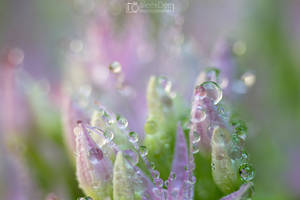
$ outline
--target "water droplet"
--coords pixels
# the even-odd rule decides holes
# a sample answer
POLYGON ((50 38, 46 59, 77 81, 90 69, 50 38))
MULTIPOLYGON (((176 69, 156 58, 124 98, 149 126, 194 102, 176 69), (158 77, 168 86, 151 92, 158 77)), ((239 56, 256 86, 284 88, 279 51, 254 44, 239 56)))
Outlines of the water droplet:
POLYGON ((186 184, 193 185, 195 184, 196 180, 195 176, 192 176, 191 179, 187 179, 185 182, 186 184))
POLYGON ((205 111, 201 106, 197 106, 197 107, 193 109, 192 113, 192 117, 191 121, 194 123, 198 123, 203 121, 203 119, 204 121, 206 117, 206 113, 205 111))
POLYGON ((212 100, 215 105, 219 103, 221 101, 222 97, 222 90, 216 82, 211 81, 207 81, 203 83, 200 85, 204 88, 207 95, 206 96, 212 100))
POLYGON ((157 132, 158 127, 157 123, 153 120, 147 120, 145 124, 145 127, 144 127, 146 134, 153 134, 157 132))
POLYGON ((244 121, 240 120, 232 120, 231 123, 235 128, 236 132, 237 131, 245 130, 246 132, 247 128, 246 123, 244 121))
POLYGON ((190 120, 188 121, 186 121, 183 126, 184 133, 185 132, 189 132, 192 126, 192 124, 190 120))
POLYGON ((86 127, 89 134, 93 139, 94 140, 95 140, 97 144, 101 147, 108 142, 104 135, 104 131, 96 127, 87 127, 89 126, 86 127))
POLYGON ((108 142, 112 141, 114 137, 114 136, 113 132, 109 130, 105 130, 103 134, 105 138, 107 141, 108 142))
POLYGON ((241 143, 241 139, 234 133, 232 136, 232 140, 234 144, 240 144, 241 143))
POLYGON ((128 123, 127 119, 121 116, 117 116, 117 118, 116 118, 119 128, 123 129, 127 128, 128 124, 128 123))
POLYGON ((92 164, 96 164, 100 162, 103 158, 103 153, 101 149, 99 148, 93 147, 95 148, 91 148, 88 153, 89 159, 90 160, 92 164))
POLYGON ((211 166, 214 171, 216 169, 215 164, 216 163, 211 163, 211 166))
POLYGON ((111 115, 106 112, 105 110, 101 109, 99 110, 99 114, 102 114, 102 116, 101 116, 104 122, 109 126, 113 124, 114 122, 114 121, 111 116, 111 115))
POLYGON ((169 184, 169 180, 166 180, 164 183, 164 184, 167 188, 169 184))
POLYGON ((190 180, 192 184, 195 184, 196 183, 196 179, 195 176, 192 176, 191 180, 190 180))
POLYGON ((240 166, 239 173, 240 171, 241 180, 247 182, 253 180, 254 176, 255 173, 253 168, 247 163, 242 163, 240 166))
POLYGON ((168 79, 168 78, 164 76, 160 76, 159 78, 158 76, 158 82, 161 87, 167 92, 169 92, 171 89, 172 84, 168 79))
POLYGON ((192 141, 194 144, 200 142, 201 136, 199 135, 201 134, 196 131, 193 131, 193 141, 192 141))
POLYGON ((241 158, 244 162, 245 161, 248 159, 248 154, 245 152, 243 152, 241 158))
POLYGON ((148 155, 148 150, 146 146, 140 146, 140 152, 142 157, 144 157, 148 155))
POLYGON ((176 173, 172 172, 170 174, 170 180, 175 180, 176 178, 176 173))
POLYGON ((246 140, 247 136, 247 132, 243 130, 239 131, 236 132, 236 133, 239 138, 244 141, 246 140))
POLYGON ((164 186, 163 185, 163 180, 159 178, 155 178, 154 180, 155 184, 159 186, 160 187, 164 186))
POLYGON ((132 131, 130 133, 129 131, 128 138, 129 136, 129 141, 132 143, 137 143, 138 141, 138 136, 136 132, 132 131))
POLYGON ((129 149, 127 151, 126 149, 123 153, 123 154, 126 160, 127 159, 132 165, 136 165, 138 162, 138 160, 139 158, 137 153, 129 149))
POLYGON ((121 72, 122 68, 121 64, 119 62, 115 61, 109 65, 109 69, 111 72, 116 74, 121 72))
POLYGON ((199 152, 200 150, 199 146, 201 145, 198 143, 193 143, 192 146, 192 153, 195 154, 199 152))

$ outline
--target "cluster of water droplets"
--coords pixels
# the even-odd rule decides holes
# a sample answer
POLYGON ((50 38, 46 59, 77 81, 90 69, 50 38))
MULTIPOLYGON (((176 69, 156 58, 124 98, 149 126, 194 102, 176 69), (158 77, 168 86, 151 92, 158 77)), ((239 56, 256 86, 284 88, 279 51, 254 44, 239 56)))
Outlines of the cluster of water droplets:
POLYGON ((232 119, 231 122, 232 127, 233 125, 232 143, 232 147, 230 153, 230 157, 234 160, 239 161, 240 165, 239 169, 240 177, 243 182, 248 182, 253 180, 255 173, 255 171, 253 167, 249 164, 248 155, 245 150, 244 145, 245 147, 245 141, 247 137, 247 127, 244 121, 232 119))
MULTIPOLYGON (((148 155, 148 151, 147 147, 143 145, 139 145, 140 141, 139 136, 136 132, 128 130, 128 123, 127 119, 119 115, 114 116, 113 114, 108 113, 105 109, 100 107, 97 113, 100 118, 106 123, 106 127, 110 127, 116 124, 122 133, 126 135, 128 140, 132 145, 134 149, 120 149, 116 143, 114 142, 115 134, 108 128, 104 130, 97 127, 87 126, 87 128, 90 134, 95 134, 101 137, 104 140, 97 141, 99 148, 93 148, 89 150, 89 158, 92 163, 96 163, 100 161, 106 155, 105 148, 100 148, 105 145, 109 145, 115 152, 122 151, 124 157, 127 161, 129 168, 133 169, 135 173, 134 176, 135 176, 134 180, 137 186, 141 184, 143 178, 142 173, 137 166, 140 160, 145 164, 148 171, 151 174, 154 186, 152 192, 159 198, 163 198, 167 190, 166 189, 169 181, 176 178, 176 174, 173 174, 171 178, 165 182, 160 178, 160 173, 154 168, 156 168, 154 163, 149 161, 147 157, 148 155)), ((149 199, 146 192, 144 199, 149 199)), ((142 192, 143 188, 140 188, 140 192, 142 192)))
POLYGON ((219 107, 219 104, 222 99, 222 90, 217 82, 218 78, 219 70, 214 68, 210 68, 204 71, 200 76, 199 81, 204 81, 196 86, 194 90, 193 105, 192 103, 191 117, 189 127, 190 125, 190 139, 192 143, 192 153, 197 153, 200 151, 200 147, 201 137, 200 132, 197 127, 202 124, 210 123, 206 130, 211 133, 212 133, 214 126, 213 122, 218 120, 210 116, 211 112, 215 112, 214 110, 219 107))

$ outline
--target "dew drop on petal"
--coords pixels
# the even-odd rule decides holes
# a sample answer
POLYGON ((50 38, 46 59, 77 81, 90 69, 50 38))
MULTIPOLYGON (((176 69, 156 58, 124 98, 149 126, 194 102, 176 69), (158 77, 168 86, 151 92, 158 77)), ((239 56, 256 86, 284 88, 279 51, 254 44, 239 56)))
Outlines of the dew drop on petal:
POLYGON ((108 114, 105 110, 102 115, 102 119, 105 121, 108 126, 112 125, 114 122, 114 121, 111 116, 112 115, 108 114))
POLYGON ((91 148, 88 153, 89 159, 90 160, 92 164, 96 164, 103 159, 103 153, 101 149, 99 148, 98 148, 94 147, 96 148, 91 148))
POLYGON ((163 181, 163 180, 159 178, 155 178, 154 181, 156 186, 157 184, 158 187, 162 187, 164 182, 163 181))
POLYGON ((116 74, 121 72, 122 71, 122 67, 120 63, 116 61, 112 62, 109 66, 109 69, 111 72, 116 74))
POLYGON ((135 143, 138 142, 138 136, 136 132, 132 131, 128 133, 129 140, 131 143, 135 143))
POLYGON ((200 85, 204 88, 207 95, 206 96, 212 100, 215 105, 219 103, 221 101, 222 97, 222 90, 218 84, 212 81, 207 81, 203 83, 200 85))
POLYGON ((124 157, 133 165, 135 165, 139 162, 138 161, 139 158, 137 153, 129 149, 127 151, 126 149, 123 153, 124 157))
POLYGON ((89 134, 93 139, 94 140, 95 140, 97 144, 101 147, 107 143, 108 142, 104 135, 104 131, 96 127, 87 127, 87 130, 89 134))
POLYGON ((176 173, 175 172, 171 172, 170 175, 170 180, 175 180, 176 178, 176 173))
POLYGON ((236 133, 239 138, 244 141, 246 140, 247 136, 247 132, 243 130, 239 131, 236 132, 236 133))
POLYGON ((198 143, 193 143, 192 146, 192 153, 195 154, 199 152, 200 150, 199 146, 201 145, 198 143))
POLYGON ((167 77, 163 76, 161 76, 158 78, 158 82, 161 87, 167 92, 169 92, 171 89, 172 84, 171 81, 169 81, 167 77))
POLYGON ((169 184, 169 180, 166 180, 164 183, 164 184, 167 188, 169 184))
POLYGON ((255 173, 253 168, 247 163, 242 163, 240 166, 239 170, 241 179, 242 181, 247 182, 253 180, 254 176, 255 173))
POLYGON ((108 142, 112 141, 114 137, 114 136, 113 132, 109 130, 105 130, 103 134, 105 138, 107 141, 108 142))
POLYGON ((139 150, 140 149, 141 156, 144 157, 148 155, 148 150, 146 146, 140 146, 139 150))
POLYGON ((119 128, 123 129, 127 128, 128 124, 128 123, 127 119, 121 116, 117 116, 117 121, 119 128))
POLYGON ((241 158, 244 162, 245 161, 248 159, 248 154, 245 152, 243 152, 241 158))
POLYGON ((192 176, 191 180, 190 180, 192 184, 195 184, 196 182, 196 177, 194 176, 192 176))
POLYGON ((214 171, 216 169, 215 164, 216 163, 211 163, 211 166, 214 171))
POLYGON ((200 133, 196 132, 198 131, 193 131, 193 139, 192 143, 195 143, 193 144, 200 142, 201 138, 200 133))

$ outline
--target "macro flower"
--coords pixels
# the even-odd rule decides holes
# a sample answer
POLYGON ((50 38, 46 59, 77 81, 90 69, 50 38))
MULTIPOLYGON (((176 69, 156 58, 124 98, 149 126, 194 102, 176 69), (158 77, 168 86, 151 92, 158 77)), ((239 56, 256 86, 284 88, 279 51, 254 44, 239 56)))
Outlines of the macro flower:
MULTIPOLYGON (((214 68, 209 68, 204 71, 200 85, 199 78, 194 90, 191 108, 182 109, 182 98, 172 90, 172 84, 167 77, 162 76, 158 77, 154 76, 150 77, 147 90, 147 103, 148 113, 144 128, 145 134, 137 133, 130 129, 130 125, 126 118, 107 110, 102 104, 96 102, 93 107, 94 111, 89 120, 82 121, 79 117, 72 137, 76 144, 73 148, 76 158, 76 170, 79 186, 87 196, 80 199, 88 198, 96 200, 109 199, 119 200, 142 199, 190 200, 195 199, 205 199, 205 184, 209 185, 210 190, 206 191, 215 198, 232 199, 240 199, 251 197, 252 193, 254 173, 253 167, 249 163, 247 154, 244 146, 247 138, 247 128, 244 122, 236 118, 236 114, 224 108, 225 102, 218 78, 219 70, 214 68)), ((73 118, 71 124, 75 123, 73 118)))

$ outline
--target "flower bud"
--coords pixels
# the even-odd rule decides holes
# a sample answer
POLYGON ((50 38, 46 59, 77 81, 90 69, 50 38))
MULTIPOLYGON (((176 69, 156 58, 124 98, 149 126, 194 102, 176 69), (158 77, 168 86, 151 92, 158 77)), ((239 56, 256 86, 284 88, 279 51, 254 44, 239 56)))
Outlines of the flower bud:
POLYGON ((114 166, 113 177, 113 195, 114 199, 130 200, 134 199, 134 197, 133 180, 128 171, 131 169, 128 169, 126 165, 126 161, 123 156, 122 152, 118 152, 115 162, 114 166))
POLYGON ((84 124, 79 123, 78 127, 74 130, 76 135, 76 166, 77 180, 78 178, 80 188, 89 196, 95 200, 99 200, 107 198, 112 196, 112 163, 106 156, 100 148, 95 142, 89 134, 84 124))
POLYGON ((212 173, 214 180, 216 184, 223 192, 227 194, 234 191, 238 188, 241 183, 238 172, 239 172, 239 167, 237 163, 233 161, 230 157, 229 152, 232 147, 231 142, 231 136, 229 132, 224 128, 218 126, 214 128, 211 142, 212 150, 212 173))

